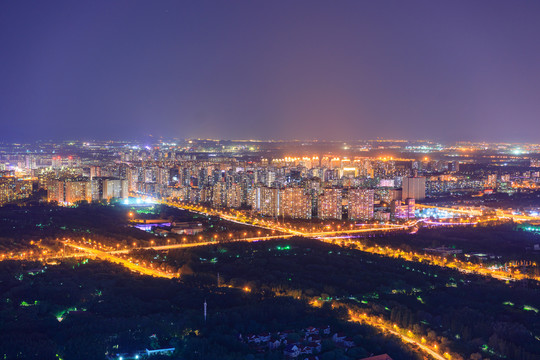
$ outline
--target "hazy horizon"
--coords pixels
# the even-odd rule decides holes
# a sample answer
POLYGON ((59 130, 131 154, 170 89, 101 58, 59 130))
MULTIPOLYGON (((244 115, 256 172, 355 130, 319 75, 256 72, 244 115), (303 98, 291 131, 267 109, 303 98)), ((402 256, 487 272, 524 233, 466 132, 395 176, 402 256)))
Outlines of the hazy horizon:
POLYGON ((167 138, 284 139, 356 140, 377 138, 430 139, 440 142, 471 141, 533 143, 540 129, 540 66, 540 42, 540 2, 479 1, 475 2, 386 1, 372 2, 341 1, 251 2, 102 1, 86 2, 57 1, 53 2, 4 2, 0 4, 0 97, 1 141, 32 141, 42 139, 142 139, 150 134, 167 138))

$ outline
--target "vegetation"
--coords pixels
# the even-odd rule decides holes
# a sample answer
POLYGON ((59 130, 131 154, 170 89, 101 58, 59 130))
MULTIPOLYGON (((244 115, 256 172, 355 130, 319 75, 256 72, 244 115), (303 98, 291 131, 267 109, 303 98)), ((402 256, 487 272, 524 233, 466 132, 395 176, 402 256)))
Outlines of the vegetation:
MULTIPOLYGON (((306 239, 252 243, 239 243, 169 252, 166 262, 194 273, 193 277, 208 284, 218 282, 217 275, 223 284, 241 288, 245 287, 263 294, 275 294, 292 296, 298 299, 345 304, 356 311, 378 315, 397 323, 402 327, 413 330, 415 334, 436 341, 449 350, 469 356, 481 352, 486 358, 537 359, 540 353, 540 288, 537 283, 516 282, 507 284, 498 280, 463 274, 453 270, 374 255, 306 239)), ((149 251, 146 256, 150 258, 156 255, 149 251)))
MULTIPOLYGON (((390 352, 396 360, 420 359, 395 339, 382 336, 371 328, 341 321, 344 312, 329 307, 313 308, 304 301, 286 297, 269 296, 259 292, 246 292, 238 289, 215 286, 204 280, 204 276, 186 276, 182 282, 135 275, 118 266, 103 262, 83 260, 65 262, 60 265, 36 270, 41 264, 35 263, 5 261, 0 263, 0 357, 4 359, 69 360, 101 360, 119 353, 130 353, 136 350, 169 347, 175 347, 176 351, 170 359, 283 359, 282 349, 260 353, 237 339, 239 334, 282 331, 291 329, 298 331, 309 326, 330 326, 337 331, 343 331, 354 337, 360 346, 348 351, 354 359, 371 353, 390 352), (203 313, 204 300, 208 305, 208 317, 205 323, 203 313)), ((327 358, 350 359, 345 350, 329 345, 325 350, 327 358)))

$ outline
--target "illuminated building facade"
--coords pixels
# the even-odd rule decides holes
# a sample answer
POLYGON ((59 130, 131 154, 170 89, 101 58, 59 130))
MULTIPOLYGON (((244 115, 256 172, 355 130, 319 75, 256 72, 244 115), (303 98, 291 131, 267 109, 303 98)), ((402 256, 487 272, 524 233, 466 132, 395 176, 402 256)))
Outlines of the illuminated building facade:
POLYGON ((224 182, 219 182, 215 183, 212 189, 212 206, 215 207, 222 207, 226 206, 227 194, 226 183, 224 182))
POLYGON ((239 183, 234 183, 230 185, 229 189, 227 189, 226 198, 226 206, 230 208, 237 208, 241 207, 243 200, 243 196, 242 187, 239 183))
POLYGON ((374 190, 370 189, 362 189, 356 188, 354 189, 349 189, 348 194, 348 218, 351 220, 366 220, 373 219, 374 213, 374 190))
POLYGON ((342 219, 343 214, 342 195, 342 189, 332 188, 328 188, 323 190, 323 194, 318 197, 318 218, 323 220, 328 219, 342 219))
POLYGON ((286 188, 281 191, 281 206, 282 216, 291 218, 306 219, 310 219, 312 216, 312 200, 310 195, 306 193, 303 188, 296 187, 294 188, 286 188))
POLYGON ((18 179, 14 177, 0 177, 0 204, 10 202, 16 200, 28 198, 31 195, 33 187, 33 182, 30 180, 18 179))
POLYGON ((52 180, 48 187, 47 193, 48 201, 55 201, 60 204, 71 205, 79 201, 92 201, 92 192, 91 181, 84 179, 62 179, 60 180, 52 180))
POLYGON ((280 212, 280 190, 276 188, 262 187, 261 190, 261 197, 260 202, 261 206, 260 213, 264 216, 275 217, 279 216, 280 212))
POLYGON ((391 202, 391 217, 395 219, 402 219, 406 220, 415 218, 415 199, 410 198, 403 201, 405 202, 399 200, 395 200, 391 202))

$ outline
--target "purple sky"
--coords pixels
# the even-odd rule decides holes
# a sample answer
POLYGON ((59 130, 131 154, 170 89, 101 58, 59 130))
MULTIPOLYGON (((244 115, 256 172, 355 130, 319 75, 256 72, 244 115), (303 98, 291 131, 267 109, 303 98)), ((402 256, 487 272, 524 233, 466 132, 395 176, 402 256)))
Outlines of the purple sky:
POLYGON ((366 139, 379 137, 439 140, 443 141, 470 140, 540 142, 540 1, 359 1, 277 1, 177 1, 71 1, 0 1, 0 141, 47 139, 134 139, 148 135, 174 137, 321 139, 366 139))

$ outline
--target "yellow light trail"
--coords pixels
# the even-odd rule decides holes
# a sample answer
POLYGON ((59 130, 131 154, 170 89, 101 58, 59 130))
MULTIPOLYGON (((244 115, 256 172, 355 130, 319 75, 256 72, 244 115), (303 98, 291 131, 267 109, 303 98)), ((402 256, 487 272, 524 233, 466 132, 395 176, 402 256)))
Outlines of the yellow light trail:
POLYGON ((363 323, 370 326, 378 328, 384 332, 388 332, 399 337, 403 341, 407 343, 413 344, 417 346, 423 351, 427 353, 434 358, 438 360, 449 360, 437 352, 433 348, 423 344, 415 339, 409 336, 403 334, 399 332, 397 328, 393 328, 387 325, 381 318, 371 317, 367 315, 355 316, 349 311, 350 319, 351 321, 356 322, 363 323))
POLYGON ((97 257, 103 260, 105 260, 122 265, 127 268, 133 271, 146 275, 157 277, 169 278, 170 279, 175 277, 175 275, 158 270, 147 267, 137 264, 131 262, 127 260, 110 254, 102 251, 72 243, 66 241, 64 244, 73 248, 84 251, 97 257))

